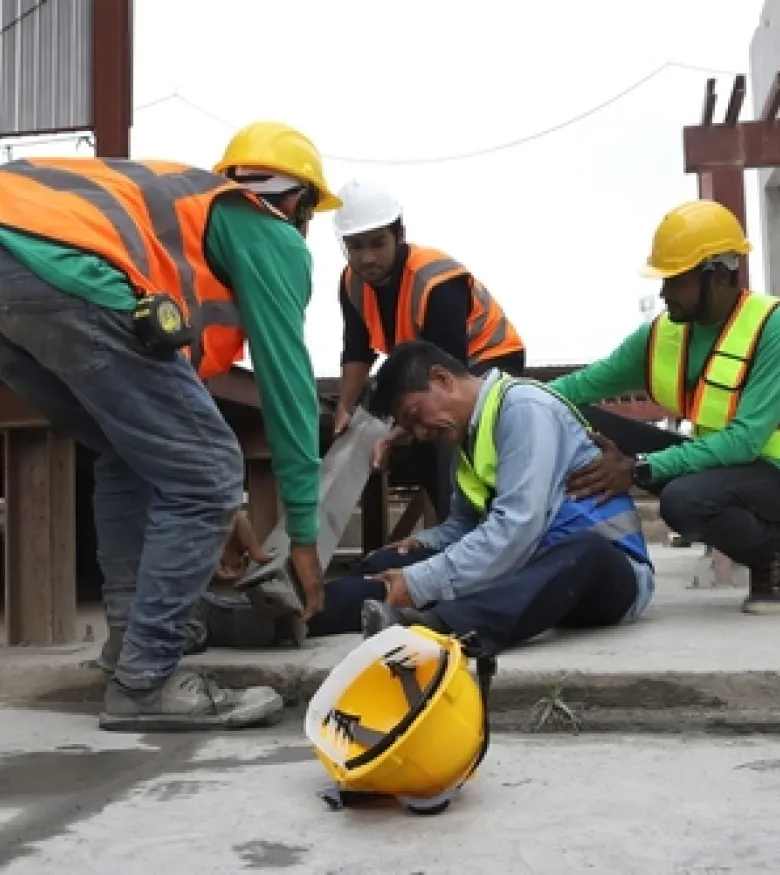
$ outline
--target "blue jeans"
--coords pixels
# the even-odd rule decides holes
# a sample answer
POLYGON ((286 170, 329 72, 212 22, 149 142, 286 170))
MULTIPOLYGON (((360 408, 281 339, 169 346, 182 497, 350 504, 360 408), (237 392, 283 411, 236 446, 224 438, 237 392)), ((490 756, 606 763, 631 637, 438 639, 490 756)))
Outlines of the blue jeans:
POLYGON ((103 600, 109 626, 127 627, 115 678, 126 687, 142 690, 159 685, 176 669, 184 648, 184 628, 192 606, 209 585, 236 513, 243 500, 244 461, 237 439, 184 355, 163 359, 150 354, 134 335, 131 313, 106 309, 55 289, 37 278, 0 246, 0 379, 41 412, 55 427, 98 453, 95 469, 94 512, 98 543, 98 557, 104 579, 103 600))
MULTIPOLYGON (((495 654, 554 628, 594 628, 618 624, 633 605, 637 595, 637 583, 633 568, 620 549, 597 533, 581 532, 570 536, 538 552, 507 581, 497 586, 451 600, 440 601, 428 608, 441 625, 461 636, 475 631, 484 650, 495 654)), ((434 551, 420 548, 401 555, 393 548, 385 548, 366 558, 359 574, 333 581, 326 586, 325 611, 311 621, 310 634, 318 635, 360 631, 360 609, 364 599, 385 600, 385 585, 362 575, 410 565, 430 557, 434 551)))

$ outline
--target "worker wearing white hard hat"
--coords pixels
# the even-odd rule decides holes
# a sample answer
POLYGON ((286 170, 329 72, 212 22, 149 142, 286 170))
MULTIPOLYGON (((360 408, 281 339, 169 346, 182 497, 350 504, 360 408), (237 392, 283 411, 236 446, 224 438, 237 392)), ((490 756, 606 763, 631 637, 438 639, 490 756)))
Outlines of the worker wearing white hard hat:
MULTIPOLYGON (((468 366, 473 373, 482 374, 494 366, 519 377, 525 368, 525 348, 521 338, 494 297, 467 268, 443 251, 406 242, 402 205, 382 184, 370 179, 352 179, 337 193, 342 205, 333 218, 336 234, 348 263, 341 275, 339 293, 344 325, 341 389, 334 425, 335 435, 342 433, 366 385, 370 370, 380 353, 388 354, 400 342, 421 339, 431 342, 468 366)), ((448 511, 450 457, 442 457, 421 465, 430 479, 434 471, 436 483, 424 482, 439 517, 444 519, 448 511)), ((398 429, 376 444, 375 465, 383 466, 389 448, 404 437, 398 429)))

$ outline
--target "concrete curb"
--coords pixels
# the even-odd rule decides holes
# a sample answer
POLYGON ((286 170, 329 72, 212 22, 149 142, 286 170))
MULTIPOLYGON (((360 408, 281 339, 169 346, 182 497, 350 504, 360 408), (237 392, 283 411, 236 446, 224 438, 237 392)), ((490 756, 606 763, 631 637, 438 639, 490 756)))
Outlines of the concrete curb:
MULTIPOLYGON (((780 732, 780 671, 625 672, 538 672, 499 667, 491 699, 492 723, 497 730, 533 732, 533 707, 560 686, 560 699, 581 718, 583 731, 653 732, 658 733, 703 732, 721 733, 780 732)), ((91 711, 102 699, 106 677, 83 657, 53 665, 48 660, 29 658, 3 667, 0 679, 0 700, 3 704, 55 710, 65 705, 81 704, 91 711)), ((279 651, 273 664, 258 664, 250 656, 242 663, 239 654, 232 654, 230 665, 215 665, 214 659, 191 657, 187 661, 192 668, 202 669, 230 686, 269 685, 281 692, 291 713, 302 714, 311 695, 325 678, 331 666, 296 663, 296 659, 285 660, 285 651, 279 651)), ((554 713, 540 731, 573 731, 570 723, 554 713)))

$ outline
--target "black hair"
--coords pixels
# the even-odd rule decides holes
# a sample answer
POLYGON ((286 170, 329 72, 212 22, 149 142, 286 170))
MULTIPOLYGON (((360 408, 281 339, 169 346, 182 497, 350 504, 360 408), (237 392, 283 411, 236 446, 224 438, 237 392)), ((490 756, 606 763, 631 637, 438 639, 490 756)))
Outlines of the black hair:
POLYGON ((394 348, 376 374, 375 384, 369 403, 369 409, 375 416, 382 417, 391 416, 397 403, 404 394, 428 391, 430 387, 430 371, 437 366, 449 372, 455 377, 462 378, 470 376, 470 372, 463 363, 438 347, 426 341, 418 340, 401 343, 394 348))

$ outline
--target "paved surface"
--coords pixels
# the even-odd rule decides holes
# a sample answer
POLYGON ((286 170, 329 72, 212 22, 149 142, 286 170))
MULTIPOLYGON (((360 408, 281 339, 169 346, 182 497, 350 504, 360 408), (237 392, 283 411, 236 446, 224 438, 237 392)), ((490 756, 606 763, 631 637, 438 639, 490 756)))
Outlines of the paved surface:
MULTIPOLYGON (((745 587, 691 589, 692 578, 701 571, 701 548, 679 550, 658 546, 653 551, 659 573, 657 597, 638 623, 600 631, 557 634, 541 638, 501 657, 493 702, 500 722, 513 729, 523 725, 532 704, 554 684, 563 680, 568 701, 582 708, 592 728, 725 728, 735 725, 780 729, 780 616, 746 616, 739 611, 745 587)), ((0 648, 0 700, 9 703, 59 701, 98 701, 104 688, 103 674, 87 666, 99 650, 103 631, 95 629, 97 641, 63 648, 0 648)), ((189 661, 219 675, 229 683, 271 684, 282 692, 290 704, 300 706, 357 641, 356 635, 307 641, 304 649, 251 652, 211 650, 189 661)))
POLYGON ((471 871, 510 875, 681 875, 685 873, 780 873, 780 740, 761 738, 723 739, 595 736, 497 737, 482 770, 449 811, 437 818, 417 818, 392 805, 379 810, 330 812, 317 796, 326 774, 302 740, 301 726, 217 736, 121 736, 97 731, 93 719, 85 714, 0 709, 0 871, 13 875, 58 875, 62 873, 136 875, 236 875, 243 872, 283 872, 292 875, 447 875, 471 871))

